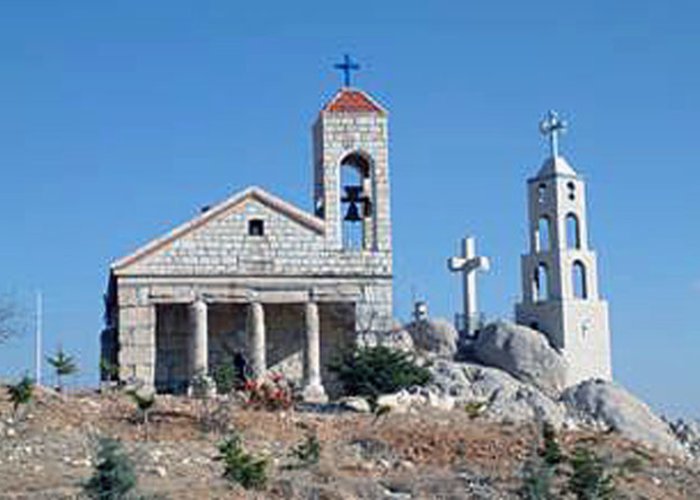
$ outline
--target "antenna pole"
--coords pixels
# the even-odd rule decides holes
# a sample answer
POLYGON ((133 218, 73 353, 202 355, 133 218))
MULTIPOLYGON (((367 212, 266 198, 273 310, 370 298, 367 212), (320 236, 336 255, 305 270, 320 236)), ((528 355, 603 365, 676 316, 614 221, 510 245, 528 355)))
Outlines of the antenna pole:
POLYGON ((35 382, 37 385, 41 385, 41 373, 42 351, 42 330, 43 300, 41 291, 39 290, 36 294, 36 321, 35 344, 35 382))

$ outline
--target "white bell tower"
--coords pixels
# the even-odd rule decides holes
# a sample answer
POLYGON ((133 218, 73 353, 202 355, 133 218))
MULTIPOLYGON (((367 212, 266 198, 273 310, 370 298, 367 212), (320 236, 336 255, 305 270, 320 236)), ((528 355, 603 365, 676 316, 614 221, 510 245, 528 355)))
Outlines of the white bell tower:
POLYGON ((596 254, 589 248, 587 228, 585 182, 558 152, 558 136, 567 126, 551 111, 540 126, 542 133, 549 136, 551 153, 535 177, 528 180, 528 195, 530 252, 521 258, 523 295, 522 302, 516 305, 516 321, 546 334, 552 345, 562 351, 569 364, 567 384, 572 385, 589 378, 599 378, 608 380, 612 378, 608 313, 607 303, 599 296, 596 254))

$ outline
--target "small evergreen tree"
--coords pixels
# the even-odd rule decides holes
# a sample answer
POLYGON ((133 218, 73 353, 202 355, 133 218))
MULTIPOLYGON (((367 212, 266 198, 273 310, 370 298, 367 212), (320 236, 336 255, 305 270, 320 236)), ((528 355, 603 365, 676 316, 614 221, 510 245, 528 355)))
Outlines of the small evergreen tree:
POLYGON ((539 456, 534 456, 524 464, 523 470, 523 483, 520 492, 520 496, 527 500, 552 500, 556 498, 552 491, 553 468, 547 464, 543 457, 539 456))
POLYGON ((382 346, 360 348, 347 352, 340 358, 334 361, 329 365, 329 369, 337 374, 346 394, 368 397, 371 403, 381 394, 392 393, 413 386, 423 386, 430 381, 431 375, 428 369, 417 365, 413 357, 408 353, 382 346))
POLYGON ((59 348, 56 354, 52 358, 51 356, 47 357, 48 363, 53 366, 56 374, 59 393, 63 391, 63 377, 77 373, 78 369, 77 365, 73 357, 65 352, 62 348, 59 348))
POLYGON ((569 461, 572 468, 572 473, 568 482, 568 491, 572 493, 578 500, 605 500, 614 498, 615 492, 614 481, 612 475, 606 472, 604 462, 594 453, 586 448, 579 446, 575 450, 569 461))
POLYGON ((137 482, 132 463, 125 454, 119 441, 111 438, 100 438, 95 470, 92 476, 85 485, 85 490, 90 498, 102 500, 124 500, 132 494, 137 482))
POLYGON ((8 391, 13 408, 14 417, 17 418, 20 406, 28 404, 33 399, 34 384, 33 380, 28 375, 24 375, 20 381, 15 384, 10 384, 8 387, 8 391))
POLYGON ((553 467, 561 463, 564 458, 559 444, 557 440, 556 432, 551 423, 545 422, 543 425, 542 432, 543 446, 540 452, 545 462, 548 466, 553 467))
POLYGON ((257 458, 243 449, 240 437, 237 433, 233 433, 229 438, 219 444, 219 450, 220 454, 216 459, 224 462, 224 470, 223 477, 229 481, 239 483, 244 489, 263 489, 267 482, 267 460, 263 458, 257 458))
POLYGON ((212 378, 215 382, 217 393, 223 395, 231 393, 232 391, 240 381, 238 379, 236 369, 233 363, 230 359, 226 359, 226 361, 216 366, 211 373, 212 378))

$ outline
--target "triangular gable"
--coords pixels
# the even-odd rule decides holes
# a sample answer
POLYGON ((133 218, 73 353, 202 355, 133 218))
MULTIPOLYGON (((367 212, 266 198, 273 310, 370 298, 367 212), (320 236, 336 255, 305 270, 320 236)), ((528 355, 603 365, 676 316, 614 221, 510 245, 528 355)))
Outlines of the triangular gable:
POLYGON ((362 90, 350 88, 342 88, 323 108, 323 112, 374 112, 386 115, 387 111, 378 102, 362 90))
POLYGON ((325 229, 324 221, 273 195, 258 187, 254 186, 236 194, 206 211, 183 225, 177 227, 165 235, 150 242, 129 255, 114 262, 111 267, 114 272, 131 265, 148 256, 215 219, 224 216, 241 204, 253 199, 286 216, 303 226, 319 234, 323 234, 325 229))

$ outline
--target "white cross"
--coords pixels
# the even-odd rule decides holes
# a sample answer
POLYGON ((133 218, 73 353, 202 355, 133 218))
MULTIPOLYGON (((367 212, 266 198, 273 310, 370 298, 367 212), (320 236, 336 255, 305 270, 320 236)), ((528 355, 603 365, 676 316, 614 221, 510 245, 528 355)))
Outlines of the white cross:
POLYGON ((451 272, 462 272, 463 276, 463 295, 464 305, 465 333, 470 336, 474 334, 478 325, 478 318, 476 284, 476 271, 488 271, 490 268, 490 263, 487 257, 476 256, 475 247, 475 240, 472 236, 462 239, 462 257, 453 257, 448 260, 448 267, 451 272))
POLYGON ((552 158, 555 159, 559 156, 558 147, 558 143, 559 135, 565 132, 567 128, 567 124, 566 121, 560 119, 558 115, 555 111, 549 111, 546 117, 540 122, 540 130, 542 134, 549 137, 551 154, 552 158))

